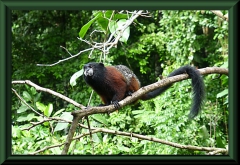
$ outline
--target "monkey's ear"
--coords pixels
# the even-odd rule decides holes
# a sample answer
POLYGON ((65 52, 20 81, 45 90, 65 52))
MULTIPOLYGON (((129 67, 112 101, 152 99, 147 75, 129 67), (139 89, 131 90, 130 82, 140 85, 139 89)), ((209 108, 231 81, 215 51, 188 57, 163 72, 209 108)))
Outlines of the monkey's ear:
POLYGON ((104 67, 104 64, 102 62, 98 63, 104 67))

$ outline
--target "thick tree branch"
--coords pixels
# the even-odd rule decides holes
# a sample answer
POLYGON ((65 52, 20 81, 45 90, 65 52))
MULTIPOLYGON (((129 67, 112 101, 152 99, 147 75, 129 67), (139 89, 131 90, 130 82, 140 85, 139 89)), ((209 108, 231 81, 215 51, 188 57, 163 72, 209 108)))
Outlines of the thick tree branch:
POLYGON ((220 10, 211 10, 212 14, 213 13, 224 20, 228 21, 228 14, 224 15, 223 14, 220 10))
POLYGON ((64 148, 65 149, 63 149, 61 154, 64 155, 66 155, 68 151, 74 135, 76 129, 79 121, 82 117, 83 116, 78 115, 80 116, 74 116, 72 124, 68 133, 68 136, 65 143, 64 148))

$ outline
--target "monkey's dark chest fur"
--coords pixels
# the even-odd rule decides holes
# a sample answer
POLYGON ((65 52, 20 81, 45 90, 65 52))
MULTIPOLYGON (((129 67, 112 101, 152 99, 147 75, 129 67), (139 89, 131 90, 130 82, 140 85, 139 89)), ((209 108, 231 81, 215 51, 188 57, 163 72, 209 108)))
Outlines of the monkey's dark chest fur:
POLYGON ((85 79, 88 85, 92 87, 96 93, 97 92, 101 97, 101 95, 105 95, 108 99, 111 99, 115 93, 114 87, 113 89, 110 84, 114 83, 112 82, 107 79, 103 75, 101 76, 95 76, 95 75, 91 77, 85 77, 85 79))
POLYGON ((105 105, 109 105, 113 102, 118 101, 122 101, 120 100, 124 99, 127 88, 127 84, 125 79, 120 75, 116 74, 116 72, 113 72, 112 68, 105 68, 102 70, 95 70, 92 76, 85 76, 84 74, 84 78, 87 84, 93 88, 96 93, 100 96, 105 105))

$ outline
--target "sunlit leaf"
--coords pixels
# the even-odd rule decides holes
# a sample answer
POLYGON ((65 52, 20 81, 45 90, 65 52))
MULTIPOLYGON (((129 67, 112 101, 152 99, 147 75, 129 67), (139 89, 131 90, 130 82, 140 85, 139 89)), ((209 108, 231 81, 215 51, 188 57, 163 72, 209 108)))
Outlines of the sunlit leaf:
POLYGON ((40 102, 36 102, 36 107, 42 112, 44 112, 45 108, 46 110, 46 105, 44 105, 44 104, 40 102))
POLYGON ((50 116, 53 110, 53 104, 49 103, 51 104, 47 104, 49 105, 45 107, 44 111, 44 115, 48 117, 50 116))
POLYGON ((217 94, 217 98, 224 97, 222 96, 228 95, 228 89, 226 89, 221 92, 217 94))
POLYGON ((30 108, 26 105, 25 104, 21 105, 21 106, 17 111, 17 113, 20 113, 24 112, 30 108))
POLYGON ((76 84, 76 79, 83 75, 83 69, 79 70, 78 72, 74 73, 70 79, 70 84, 71 86, 75 86, 77 83, 76 84))
MULTIPOLYGON (((56 132, 62 130, 66 128, 67 128, 69 123, 64 122, 60 121, 60 123, 59 121, 54 130, 54 132, 56 132)), ((63 114, 59 117, 66 120, 72 121, 73 117, 70 112, 63 112, 63 114)))
POLYGON ((108 124, 108 122, 105 117, 101 114, 95 114, 91 116, 92 118, 101 123, 107 126, 108 124))
POLYGON ((27 101, 31 101, 31 99, 32 99, 30 94, 26 91, 23 91, 23 98, 27 101))
MULTIPOLYGON (((109 24, 109 28, 111 33, 114 34, 115 37, 120 34, 119 30, 122 29, 122 28, 125 24, 127 21, 126 19, 122 19, 116 22, 114 21, 111 21, 109 24)), ((127 27, 123 32, 121 38, 119 40, 122 42, 126 42, 128 39, 130 35, 130 27, 127 27)))

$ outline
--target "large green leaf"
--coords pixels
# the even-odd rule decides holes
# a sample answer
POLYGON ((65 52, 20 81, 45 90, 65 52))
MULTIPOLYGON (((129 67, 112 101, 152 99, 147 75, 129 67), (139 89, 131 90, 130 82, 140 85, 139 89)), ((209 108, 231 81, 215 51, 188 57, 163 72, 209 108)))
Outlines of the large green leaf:
POLYGON ((97 20, 97 22, 100 26, 103 31, 106 32, 107 31, 108 23, 109 25, 109 20, 103 17, 99 17, 97 20))
POLYGON ((53 110, 53 104, 49 103, 48 106, 47 105, 44 111, 44 115, 48 117, 50 116, 53 110))
POLYGON ((226 89, 221 92, 217 94, 217 98, 224 97, 222 96, 228 95, 228 89, 226 89))
MULTIPOLYGON (((117 21, 111 21, 109 24, 109 28, 111 33, 114 34, 115 38, 118 34, 119 36, 120 31, 119 33, 119 29, 121 29, 127 21, 126 19, 122 19, 116 22, 117 21)), ((122 42, 127 42, 128 39, 130 35, 130 27, 127 27, 122 34, 121 38, 119 40, 122 42)))
POLYGON ((26 91, 23 91, 23 98, 27 101, 31 101, 31 99, 32 99, 30 94, 26 91))
POLYGON ((101 11, 100 13, 99 11, 93 19, 92 19, 86 24, 82 27, 79 33, 79 37, 81 38, 85 38, 84 37, 87 32, 89 28, 92 24, 98 17, 102 15, 101 11))
POLYGON ((92 118, 97 121, 105 125, 106 127, 108 124, 108 122, 105 117, 104 118, 102 114, 95 114, 90 116, 92 117, 92 118))
MULTIPOLYGON (((54 131, 55 132, 62 130, 66 128, 67 128, 67 127, 69 123, 66 123, 61 121, 59 122, 58 123, 55 128, 54 131)), ((72 121, 73 117, 70 112, 63 112, 61 116, 59 117, 63 119, 72 121)))
POLYGON ((41 112, 45 112, 44 111, 46 107, 46 105, 44 105, 44 104, 40 102, 36 102, 36 106, 41 112))
POLYGON ((35 118, 37 117, 33 114, 35 113, 31 113, 26 116, 21 116, 17 118, 17 121, 20 122, 26 121, 30 121, 34 118, 35 118))
POLYGON ((30 108, 26 105, 24 104, 20 105, 22 106, 17 110, 17 113, 21 113, 24 112, 30 108))

